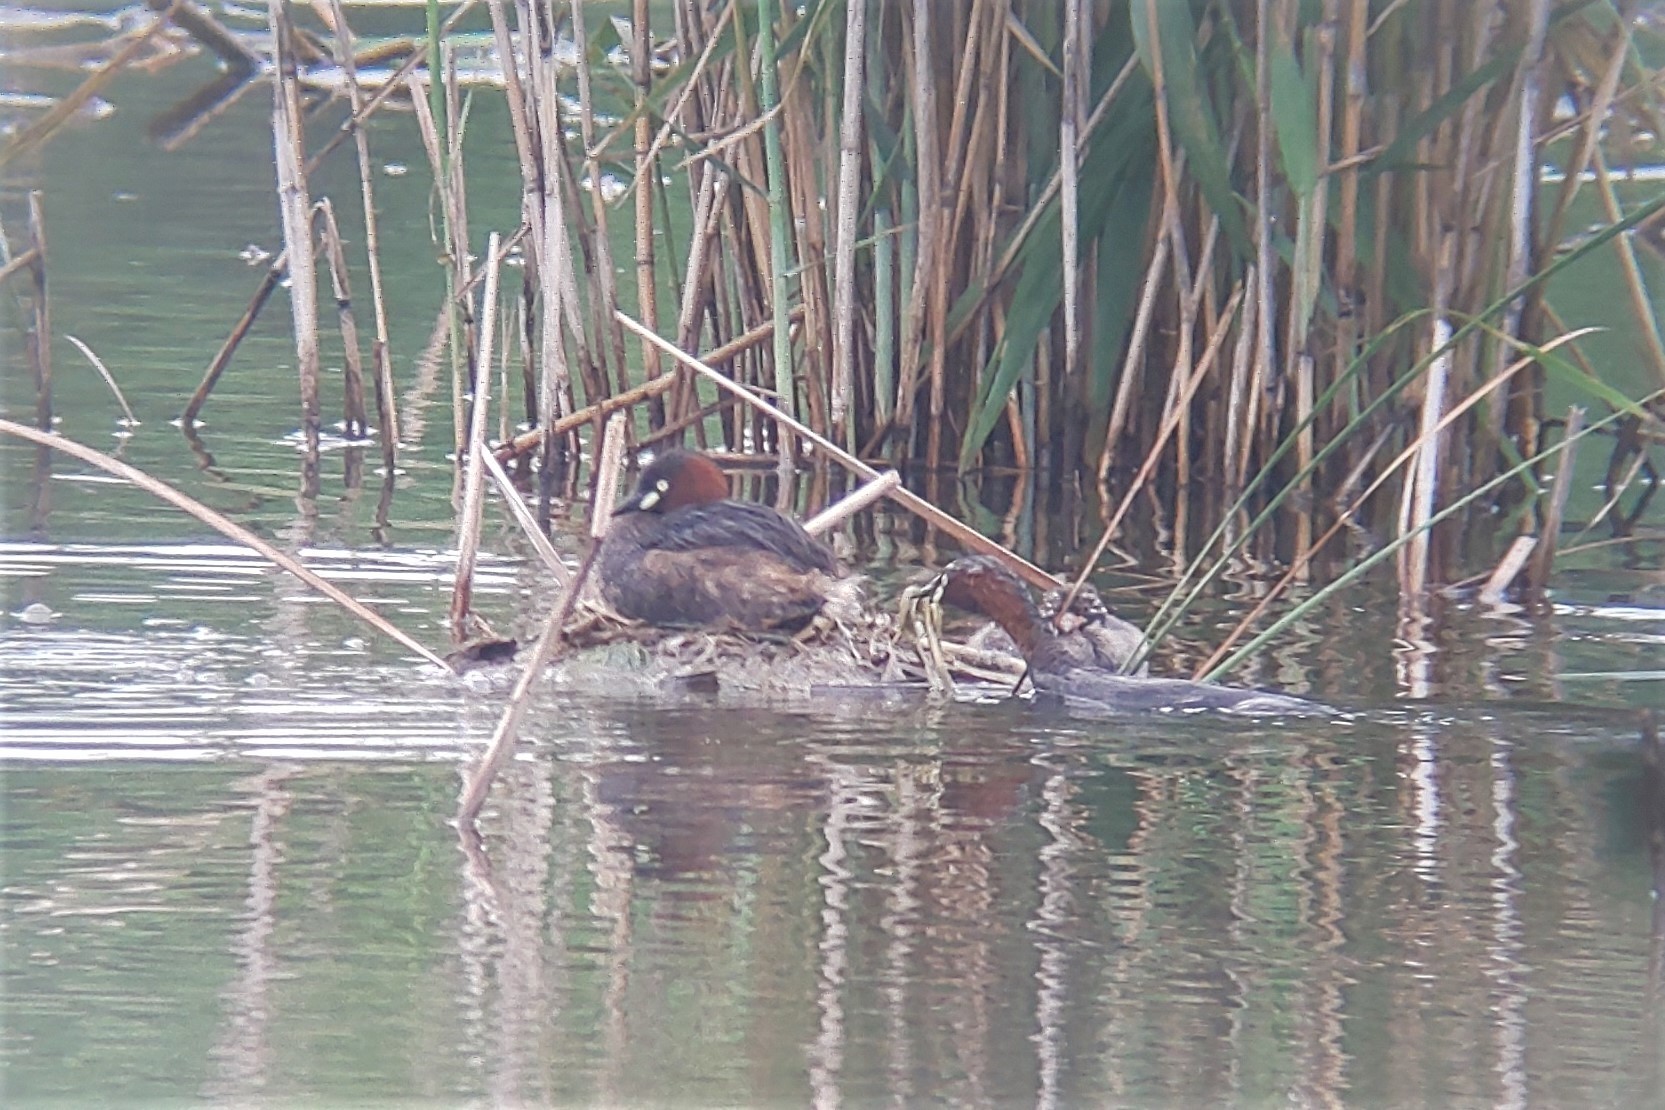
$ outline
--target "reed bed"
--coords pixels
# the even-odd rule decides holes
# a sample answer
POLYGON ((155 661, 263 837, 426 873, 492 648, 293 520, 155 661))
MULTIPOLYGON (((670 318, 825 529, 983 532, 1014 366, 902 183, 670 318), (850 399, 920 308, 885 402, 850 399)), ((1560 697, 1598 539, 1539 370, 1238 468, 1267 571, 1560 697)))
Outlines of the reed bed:
MULTIPOLYGON (((558 385, 529 421, 553 424, 661 376, 658 355, 621 356, 615 314, 627 310, 656 332, 686 351, 717 349, 769 325, 772 340, 738 353, 725 369, 815 432, 863 457, 924 470, 927 495, 942 499, 942 476, 986 466, 1036 468, 1059 490, 1084 493, 1108 523, 1136 504, 1182 568, 1197 557, 1305 567, 1338 521, 1378 543, 1405 538, 1399 571, 1410 595, 1455 576, 1463 523, 1433 524, 1440 509, 1556 442, 1542 396, 1552 374, 1658 435, 1659 415, 1576 367, 1576 354, 1537 357, 1557 328, 1544 292, 1580 188, 1595 188, 1609 224, 1601 248, 1630 257, 1624 230, 1652 216, 1659 202, 1625 211, 1604 159, 1636 160, 1635 136, 1655 132, 1652 72, 1638 63, 1638 24, 1604 4, 1555 9, 1542 0, 1483 5, 1434 0, 1386 6, 1266 0, 1190 4, 976 1, 965 4, 675 4, 671 26, 648 28, 646 5, 635 5, 629 41, 584 25, 585 10, 493 4, 499 48, 512 49, 572 18, 580 119, 566 122, 537 54, 516 53, 508 86, 527 185, 527 222, 554 253, 525 271, 547 300, 533 356, 558 385), (555 186, 607 164, 634 166, 634 181, 614 206, 555 186), (632 220, 636 303, 598 267, 632 220), (549 305, 549 266, 585 279, 553 296, 586 297, 588 313, 549 305), (668 189, 684 202, 689 229, 668 224, 653 195, 668 189), (602 90, 629 110, 606 127, 593 114, 602 90), (1540 171, 1552 146, 1565 175, 1546 188, 1540 171), (564 253, 554 226, 569 230, 581 262, 564 253), (625 66, 603 60, 608 45, 630 49, 625 66), (1388 463, 1415 442, 1415 456, 1393 472, 1388 463)), ((730 407, 688 377, 641 409, 639 438, 670 429, 710 445, 794 461, 799 452, 785 424, 730 407)), ((1642 273, 1633 258, 1621 268, 1640 332, 1658 338, 1642 273)), ((1540 488, 1534 470, 1501 485, 1485 511, 1517 504, 1540 488)), ((1540 527, 1530 513, 1513 516, 1516 534, 1540 527)))
MULTIPOLYGON (((637 0, 617 23, 577 1, 491 0, 438 15, 374 95, 359 84, 345 11, 331 7, 347 121, 309 145, 301 76, 332 61, 271 6, 284 249, 188 408, 188 425, 280 276, 291 276, 307 443, 318 434, 314 236, 320 233, 352 365, 359 362, 346 270, 368 261, 375 331, 371 362, 385 470, 394 469, 398 429, 364 120, 393 96, 413 110, 436 180, 436 240, 450 294, 432 341, 450 352, 460 495, 483 488, 470 453, 539 462, 544 512, 618 410, 637 445, 678 439, 777 462, 783 477, 804 459, 894 465, 916 478, 891 496, 909 507, 950 503, 954 476, 1002 467, 1037 476, 1049 503, 1086 522, 1072 560, 1083 577, 1115 543, 1173 567, 1175 616, 1225 568, 1285 567, 1300 582, 1391 546, 1407 598, 1501 558, 1540 592, 1557 545, 1517 546, 1558 526, 1562 504, 1542 495, 1562 444, 1587 438, 1545 409, 1545 383, 1555 377, 1600 416, 1589 424, 1611 440, 1610 508, 1630 483, 1657 481, 1648 454, 1661 440, 1661 404, 1604 383, 1546 297, 1549 277, 1589 253, 1613 251, 1648 369, 1665 387, 1665 344, 1629 230, 1653 226, 1665 201, 1622 202, 1615 168, 1636 164, 1659 129, 1649 26, 1629 5, 1417 0, 1380 6, 1340 0, 993 0, 782 4, 679 0, 666 10, 637 0), (463 138, 476 88, 462 89, 449 36, 469 16, 490 21, 522 179, 520 226, 487 229, 525 256, 518 287, 480 306, 483 237, 470 229, 463 138), (351 136, 361 170, 367 258, 346 259, 327 204, 311 201, 309 171, 351 136), (1570 243, 1573 212, 1587 190, 1605 223, 1570 243), (484 437, 491 375, 499 374, 497 444, 484 437), (618 197, 603 192, 609 169, 628 176, 618 197)), ((348 392, 354 433, 368 431, 361 385, 348 392)), ((1635 517, 1615 508, 1601 514, 1621 532, 1635 517)), ((156 23, 201 14, 175 2, 156 23)))

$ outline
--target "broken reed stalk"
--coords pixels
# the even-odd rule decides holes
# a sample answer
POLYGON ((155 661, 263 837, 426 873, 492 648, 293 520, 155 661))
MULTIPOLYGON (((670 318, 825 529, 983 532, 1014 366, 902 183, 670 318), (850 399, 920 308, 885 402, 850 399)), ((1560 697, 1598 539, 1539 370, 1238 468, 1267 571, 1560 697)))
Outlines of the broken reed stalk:
POLYGON ((44 431, 52 430, 54 408, 51 357, 51 322, 48 290, 47 257, 47 237, 42 191, 33 189, 28 196, 30 253, 34 260, 31 265, 33 326, 28 345, 36 392, 36 424, 44 431))
POLYGON ((305 160, 298 82, 289 41, 292 32, 282 0, 268 0, 269 24, 275 60, 273 126, 277 192, 286 254, 289 258, 290 296, 300 389, 305 457, 303 464, 303 491, 316 490, 320 428, 319 357, 317 328, 316 267, 313 251, 307 183, 303 167, 305 160))
POLYGON ((30 246, 10 258, 0 269, 0 285, 16 273, 21 272, 32 267, 41 256, 37 248, 30 246))
POLYGON ((333 601, 376 630, 399 643, 420 657, 447 671, 451 669, 443 660, 378 614, 264 539, 171 486, 109 455, 58 435, 0 418, 0 431, 71 456, 125 480, 142 490, 181 509, 194 518, 237 543, 247 547, 333 601))
POLYGON ((1521 535, 1516 537, 1477 595, 1477 599, 1482 605, 1495 606, 1502 602, 1508 588, 1526 564, 1539 541, 1535 536, 1521 535))
POLYGON ((457 820, 459 829, 470 829, 477 819, 496 776, 512 754, 518 728, 526 710, 532 686, 556 656, 563 640, 565 626, 573 611, 603 541, 611 515, 623 451, 625 422, 623 415, 614 415, 608 421, 597 471, 590 527, 590 544, 581 563, 515 683, 506 706, 481 761, 469 775, 460 801, 457 820))
POLYGON ((363 372, 356 319, 352 306, 350 279, 345 252, 330 200, 326 196, 313 207, 320 225, 319 230, 331 279, 343 349, 343 431, 348 439, 361 439, 369 435, 363 381, 363 372))
POLYGON ((206 369, 203 377, 181 414, 181 425, 188 431, 196 425, 201 411, 241 342, 248 334, 271 295, 278 289, 287 270, 288 253, 285 249, 270 265, 242 315, 233 327, 206 369))
POLYGON ((485 438, 490 404, 491 362, 496 329, 498 284, 500 268, 500 235, 495 230, 489 235, 485 262, 485 280, 480 319, 478 355, 472 373, 473 388, 461 504, 457 525, 458 558, 449 613, 451 634, 454 642, 460 644, 474 637, 476 620, 471 609, 472 584, 479 546, 486 457, 490 454, 485 438))
POLYGON ((519 491, 491 451, 480 452, 483 465, 497 488, 499 496, 515 521, 519 524, 542 562, 554 575, 561 589, 569 589, 571 578, 569 571, 520 495, 519 491))
POLYGON ((868 508, 883 498, 890 496, 901 484, 900 475, 895 471, 885 471, 804 522, 803 528, 812 535, 819 535, 829 531, 856 514, 868 508))
POLYGON ((114 395, 125 416, 126 426, 130 428, 138 426, 140 422, 134 414, 114 376, 105 364, 87 344, 75 336, 66 334, 65 338, 81 352, 100 374, 114 395))
POLYGON ((241 78, 258 70, 265 63, 263 59, 200 7, 188 0, 170 4, 169 0, 145 0, 153 11, 169 15, 172 22, 213 53, 220 60, 231 75, 241 78))
POLYGON ((621 410, 662 395, 676 384, 677 374, 673 371, 633 389, 609 398, 559 419, 544 428, 533 428, 499 445, 495 452, 505 460, 531 451, 543 443, 547 435, 560 437, 621 410))
MULTIPOLYGON (((289 256, 285 249, 271 263, 245 311, 210 363, 201 382, 181 414, 181 425, 188 430, 197 423, 200 412, 241 342, 287 271, 289 256)), ((393 72, 382 86, 351 114, 305 163, 302 177, 308 176, 349 136, 361 133, 363 125, 397 90, 413 88, 412 99, 420 99, 422 91, 413 84, 407 85, 409 74, 424 57, 421 53, 412 53, 393 72)), ((390 356, 384 348, 381 353, 383 362, 377 371, 378 388, 387 391, 386 428, 382 432, 384 461, 391 470, 394 445, 398 437, 396 401, 392 385, 390 356)), ((441 27, 441 35, 447 33, 471 12, 478 0, 463 0, 441 27)), ((372 290, 379 284, 379 268, 372 265, 372 290)), ((378 339, 385 330, 385 320, 378 315, 378 339)), ((378 312, 382 311, 382 300, 378 294, 378 312)))
MULTIPOLYGON (((730 379, 703 362, 682 351, 621 311, 617 316, 623 326, 652 346, 755 409, 782 424, 849 470, 868 480, 879 478, 880 472, 739 383, 730 379)), ((1032 585, 1045 589, 1057 587, 1057 580, 1033 564, 977 532, 904 487, 898 486, 889 492, 890 499, 943 531, 965 547, 975 552, 995 556, 1032 585)))

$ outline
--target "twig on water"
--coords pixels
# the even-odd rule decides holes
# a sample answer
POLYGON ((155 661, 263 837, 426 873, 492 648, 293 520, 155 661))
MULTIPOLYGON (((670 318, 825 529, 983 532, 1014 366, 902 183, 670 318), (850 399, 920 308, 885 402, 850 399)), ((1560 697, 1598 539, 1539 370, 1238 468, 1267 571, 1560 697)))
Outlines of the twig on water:
POLYGON ((264 539, 171 486, 111 456, 64 437, 0 418, 0 431, 70 455, 126 480, 148 493, 172 504, 234 541, 251 549, 341 606, 357 617, 426 660, 447 671, 451 669, 440 657, 394 626, 381 616, 264 539))
POLYGON ((101 375, 111 390, 124 412, 128 427, 134 427, 140 423, 133 412, 117 382, 102 360, 80 339, 72 334, 64 337, 82 353, 101 375))
POLYGON ((562 643, 564 629, 595 560, 609 523, 623 447, 625 419, 619 414, 609 419, 597 475, 590 527, 591 543, 559 606, 550 619, 516 684, 482 761, 469 776, 458 808, 458 830, 469 831, 478 817, 495 776, 510 757, 519 723, 524 715, 533 683, 540 677, 562 643))

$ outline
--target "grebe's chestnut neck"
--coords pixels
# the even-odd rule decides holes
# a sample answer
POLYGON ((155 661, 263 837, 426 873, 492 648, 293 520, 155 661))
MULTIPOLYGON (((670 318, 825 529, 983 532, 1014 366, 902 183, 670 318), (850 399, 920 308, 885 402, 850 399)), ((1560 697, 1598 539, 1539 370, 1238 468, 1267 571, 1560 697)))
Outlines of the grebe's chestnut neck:
POLYGON ((637 512, 667 513, 680 508, 724 501, 729 495, 728 481, 719 467, 708 456, 682 449, 674 449, 659 454, 642 473, 635 492, 615 510, 615 515, 637 512))
POLYGON ((936 593, 941 602, 991 619, 1007 633, 1031 668, 1037 671, 1067 669, 1068 661, 1056 635, 1040 612, 1026 584, 1000 562, 990 556, 972 555, 956 559, 940 572, 936 580, 936 593))

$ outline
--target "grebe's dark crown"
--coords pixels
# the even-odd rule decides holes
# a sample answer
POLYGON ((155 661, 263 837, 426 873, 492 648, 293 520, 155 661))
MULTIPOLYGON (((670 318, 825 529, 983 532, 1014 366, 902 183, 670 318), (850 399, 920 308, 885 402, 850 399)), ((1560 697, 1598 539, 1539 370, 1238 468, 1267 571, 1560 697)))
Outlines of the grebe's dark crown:
POLYGON ((727 480, 718 466, 708 457, 700 453, 679 448, 663 452, 656 456, 643 471, 634 493, 619 506, 614 515, 636 512, 665 512, 686 506, 706 504, 725 500, 729 493, 727 480))

